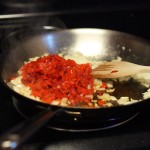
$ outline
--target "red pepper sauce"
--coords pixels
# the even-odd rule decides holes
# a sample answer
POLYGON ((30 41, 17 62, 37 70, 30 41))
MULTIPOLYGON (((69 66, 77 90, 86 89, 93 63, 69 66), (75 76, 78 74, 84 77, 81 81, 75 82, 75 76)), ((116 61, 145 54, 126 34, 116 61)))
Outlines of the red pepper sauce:
POLYGON ((70 60, 70 59, 66 60, 62 57, 58 56, 60 55, 54 54, 56 55, 50 55, 39 58, 35 61, 32 61, 26 64, 20 69, 22 73, 21 74, 23 77, 21 82, 27 86, 29 86, 32 91, 31 94, 36 97, 39 97, 43 102, 51 104, 50 103, 54 100, 61 100, 62 98, 66 98, 70 101, 70 105, 74 106, 79 104, 80 103, 88 104, 90 102, 90 98, 87 97, 87 95, 93 95, 94 91, 93 86, 94 80, 91 75, 92 70, 90 64, 77 64, 74 60, 70 60))

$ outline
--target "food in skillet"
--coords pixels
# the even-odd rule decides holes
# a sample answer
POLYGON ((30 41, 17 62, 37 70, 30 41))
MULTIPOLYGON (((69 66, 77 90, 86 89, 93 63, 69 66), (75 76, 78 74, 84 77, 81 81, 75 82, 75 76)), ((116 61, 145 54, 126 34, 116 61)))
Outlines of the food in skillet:
POLYGON ((14 90, 19 93, 32 99, 35 99, 42 102, 54 105, 68 106, 81 107, 110 107, 118 105, 124 105, 133 103, 141 100, 145 97, 149 97, 149 84, 145 84, 145 82, 138 81, 137 77, 130 77, 110 80, 108 79, 100 80, 102 79, 94 79, 91 74, 93 65, 95 68, 95 61, 92 65, 92 62, 88 63, 81 63, 69 58, 69 56, 65 56, 56 54, 53 55, 47 54, 42 55, 44 56, 32 58, 23 65, 18 72, 18 76, 11 79, 10 83, 12 84, 14 90), (131 90, 127 90, 128 87, 131 90))

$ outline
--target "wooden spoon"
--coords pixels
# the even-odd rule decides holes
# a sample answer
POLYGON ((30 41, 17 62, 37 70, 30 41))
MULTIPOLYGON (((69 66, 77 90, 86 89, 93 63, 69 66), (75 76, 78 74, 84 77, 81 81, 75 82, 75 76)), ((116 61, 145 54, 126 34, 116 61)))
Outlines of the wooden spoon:
POLYGON ((137 74, 138 73, 147 73, 149 72, 150 74, 150 66, 144 66, 128 62, 124 61, 113 61, 109 62, 105 62, 100 65, 94 69, 93 68, 92 75, 95 78, 116 78, 128 76, 137 74))

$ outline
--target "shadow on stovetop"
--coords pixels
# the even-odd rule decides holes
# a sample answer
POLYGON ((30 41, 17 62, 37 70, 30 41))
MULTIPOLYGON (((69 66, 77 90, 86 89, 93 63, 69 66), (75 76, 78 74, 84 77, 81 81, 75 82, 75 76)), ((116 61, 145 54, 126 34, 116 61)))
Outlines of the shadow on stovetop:
POLYGON ((150 146, 146 146, 145 148, 145 146, 141 147, 129 148, 126 147, 126 148, 115 147, 114 145, 113 149, 111 146, 107 146, 105 147, 104 145, 97 147, 99 146, 95 147, 91 148, 92 147, 84 146, 80 145, 80 147, 79 147, 75 145, 69 146, 69 144, 67 145, 62 145, 62 147, 59 145, 56 146, 52 145, 47 145, 47 146, 40 144, 37 144, 33 145, 28 145, 24 146, 21 150, 28 150, 26 149, 31 150, 78 150, 76 149, 80 150, 84 150, 82 149, 87 150, 94 150, 94 148, 105 150, 149 150, 150 148, 150 146))
MULTIPOLYGON (((147 132, 135 133, 127 133, 121 134, 123 133, 117 134, 112 134, 112 131, 106 131, 111 133, 108 134, 103 132, 89 133, 77 133, 79 134, 72 133, 74 134, 66 133, 61 133, 51 132, 49 137, 48 135, 46 140, 45 138, 44 140, 46 141, 40 140, 40 142, 33 142, 32 140, 25 144, 22 148, 21 150, 26 150, 24 149, 33 150, 80 150, 94 150, 98 149, 107 150, 149 150, 150 148, 150 144, 149 134, 145 133, 147 132)), ((37 138, 37 133, 36 136, 37 138)))

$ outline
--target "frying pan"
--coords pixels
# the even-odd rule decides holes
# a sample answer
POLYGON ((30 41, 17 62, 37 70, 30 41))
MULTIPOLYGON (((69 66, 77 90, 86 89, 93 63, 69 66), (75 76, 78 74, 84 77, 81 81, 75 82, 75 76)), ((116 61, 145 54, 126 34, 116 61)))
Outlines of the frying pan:
POLYGON ((0 74, 1 80, 8 90, 18 101, 24 105, 30 106, 30 108, 41 108, 43 113, 39 113, 33 120, 28 120, 28 122, 24 124, 24 123, 6 133, 1 139, 1 146, 4 150, 5 142, 8 141, 12 144, 7 145, 9 149, 14 149, 21 145, 32 134, 47 122, 51 118, 62 113, 66 113, 72 116, 80 117, 88 119, 94 118, 98 119, 103 118, 114 118, 127 115, 141 111, 149 107, 150 101, 149 99, 137 102, 132 104, 121 106, 116 106, 108 108, 91 108, 71 107, 67 107, 51 105, 40 102, 26 97, 16 92, 6 83, 8 78, 13 75, 16 74, 19 69, 28 58, 31 58, 36 56, 40 56, 45 53, 55 54, 63 51, 66 53, 79 52, 83 54, 85 58, 92 59, 99 61, 109 61, 115 59, 119 56, 124 60, 143 65, 150 65, 150 61, 149 57, 150 51, 150 42, 142 38, 126 33, 104 29, 83 28, 79 29, 73 29, 67 30, 51 31, 42 29, 34 30, 34 29, 19 31, 14 32, 5 38, 2 44, 2 49, 3 53, 1 57, 0 64, 0 74))

